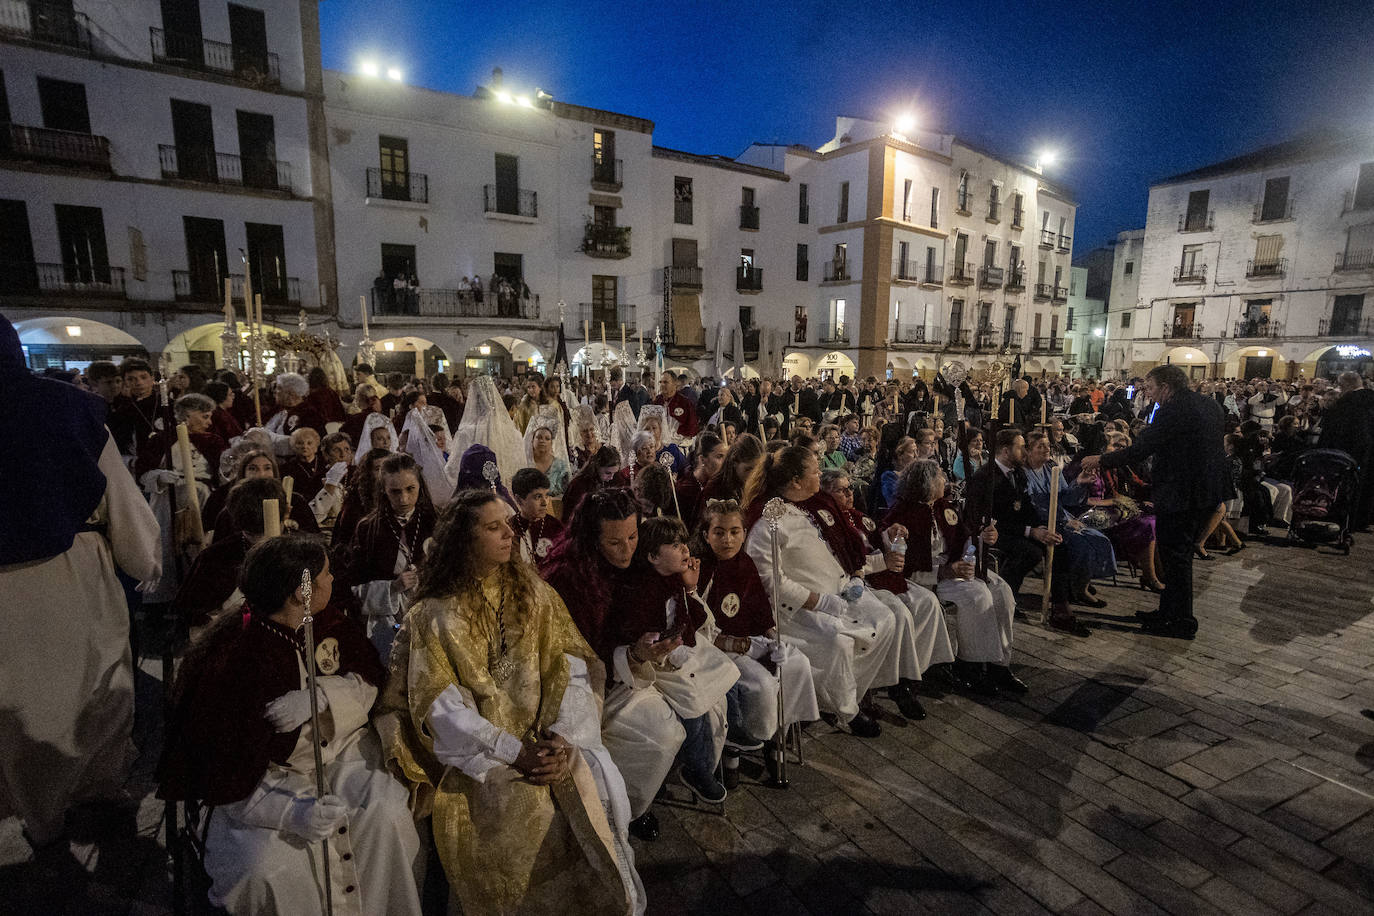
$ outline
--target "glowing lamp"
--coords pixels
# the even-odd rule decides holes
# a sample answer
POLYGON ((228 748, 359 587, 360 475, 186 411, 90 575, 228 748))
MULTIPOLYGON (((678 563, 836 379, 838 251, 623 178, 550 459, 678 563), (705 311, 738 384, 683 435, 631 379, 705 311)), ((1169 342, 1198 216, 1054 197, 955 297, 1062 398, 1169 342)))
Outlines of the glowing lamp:
POLYGON ((507 104, 512 103, 513 99, 510 93, 503 90, 496 90, 493 94, 497 100, 507 104))
POLYGON ((387 75, 389 79, 397 82, 401 82, 403 78, 403 73, 399 68, 393 67, 387 68, 387 75))
POLYGON ((478 347, 479 354, 483 356, 489 356, 491 352, 491 346, 483 344, 478 347))
POLYGON ((360 65, 360 72, 365 76, 377 78, 380 74, 380 67, 375 61, 369 60, 363 60, 360 65))
POLYGON ((1262 349, 1258 351, 1258 357, 1267 357, 1267 350, 1262 349))
POLYGON ((515 98, 518 104, 523 107, 532 108, 533 104, 532 99, 528 96, 522 95, 515 98))
POLYGON ((394 342, 387 341, 382 344, 385 351, 394 351, 395 347, 394 342))
POLYGON ((70 337, 80 337, 82 334, 82 327, 75 325, 65 326, 66 334, 70 337))
POLYGON ((916 126, 916 120, 913 114, 907 113, 897 118, 895 125, 896 131, 901 134, 909 134, 915 130, 916 126))

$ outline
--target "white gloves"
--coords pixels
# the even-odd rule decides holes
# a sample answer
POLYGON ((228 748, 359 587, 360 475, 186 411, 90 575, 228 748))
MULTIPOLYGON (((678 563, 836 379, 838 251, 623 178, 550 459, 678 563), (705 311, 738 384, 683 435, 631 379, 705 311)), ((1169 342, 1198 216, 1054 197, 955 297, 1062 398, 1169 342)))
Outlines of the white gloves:
POLYGON ((672 667, 676 669, 680 668, 691 658, 692 649, 685 645, 680 645, 671 651, 666 658, 666 662, 672 667))
POLYGON ((328 470, 324 478, 325 485, 333 485, 337 486, 342 484, 348 469, 348 465, 344 462, 335 462, 328 470))
POLYGON ((847 610, 846 601, 838 595, 832 594, 821 594, 814 609, 818 613, 833 617, 841 617, 847 610))
MULTIPOLYGON (((266 705, 264 713, 270 724, 279 732, 290 732, 302 725, 310 719, 310 703, 308 690, 299 689, 290 691, 271 701, 266 705)), ((322 690, 317 690, 318 711, 323 712, 329 708, 327 694, 322 690)))
POLYGON ((318 841, 328 839, 346 820, 348 808, 343 799, 334 795, 325 795, 317 800, 309 797, 293 799, 284 812, 281 828, 308 841, 318 841))

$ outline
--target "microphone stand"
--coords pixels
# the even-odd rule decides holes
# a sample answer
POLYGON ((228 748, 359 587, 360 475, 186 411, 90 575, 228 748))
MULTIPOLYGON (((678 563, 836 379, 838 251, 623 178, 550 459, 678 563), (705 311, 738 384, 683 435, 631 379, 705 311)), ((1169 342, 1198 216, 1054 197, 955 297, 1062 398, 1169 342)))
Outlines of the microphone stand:
MULTIPOLYGON (((320 723, 317 693, 317 676, 315 660, 315 648, 311 607, 313 595, 313 577, 308 569, 303 569, 301 577, 302 600, 305 606, 305 615, 302 622, 304 630, 304 650, 309 698, 317 800, 324 797, 327 790, 323 768, 320 723)), ((328 916, 333 915, 328 842, 321 839, 324 900, 324 913, 328 916)))

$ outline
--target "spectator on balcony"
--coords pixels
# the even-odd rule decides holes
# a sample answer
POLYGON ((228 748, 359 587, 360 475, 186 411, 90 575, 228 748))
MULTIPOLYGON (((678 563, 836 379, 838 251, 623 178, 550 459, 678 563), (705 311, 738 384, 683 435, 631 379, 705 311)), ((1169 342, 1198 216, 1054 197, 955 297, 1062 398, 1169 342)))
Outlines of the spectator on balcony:
POLYGON ((480 275, 474 274, 471 280, 471 291, 474 302, 478 305, 483 304, 484 291, 480 275))
POLYGON ((373 315, 385 315, 394 313, 393 302, 394 298, 391 282, 384 271, 381 271, 373 281, 373 315))

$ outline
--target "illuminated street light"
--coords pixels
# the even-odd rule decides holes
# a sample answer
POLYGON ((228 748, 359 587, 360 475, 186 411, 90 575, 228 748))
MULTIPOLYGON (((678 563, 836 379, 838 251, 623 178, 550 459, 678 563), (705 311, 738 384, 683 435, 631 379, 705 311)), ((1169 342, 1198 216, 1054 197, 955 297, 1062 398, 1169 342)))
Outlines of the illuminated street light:
POLYGON ((384 350, 389 351, 394 351, 395 347, 395 343, 391 341, 387 341, 383 343, 384 350))
POLYGON ((65 327, 66 334, 70 337, 80 337, 82 333, 82 329, 81 326, 75 325, 70 325, 65 327))
POLYGON ((1057 160, 1058 154, 1052 150, 1043 150, 1038 154, 1035 169, 1036 173, 1042 173, 1044 168, 1053 166, 1057 160))
POLYGON ((369 60, 363 60, 360 65, 360 72, 365 76, 377 78, 380 74, 380 67, 375 61, 369 60))
POLYGON ((895 125, 896 132, 903 135, 907 135, 913 132, 916 127, 916 118, 910 113, 905 113, 897 118, 895 125))
POLYGON ((403 78, 403 72, 398 68, 394 67, 390 67, 387 71, 388 78, 397 82, 401 82, 403 78))
POLYGON ((526 95, 522 95, 515 98, 518 104, 524 107, 531 108, 533 107, 533 103, 530 97, 526 95))
POLYGON ((513 103, 513 98, 511 94, 504 90, 496 90, 493 94, 497 100, 507 104, 513 103))
POLYGON ((479 345, 478 349, 480 356, 489 356, 491 352, 491 347, 488 345, 482 344, 484 345, 479 345))

